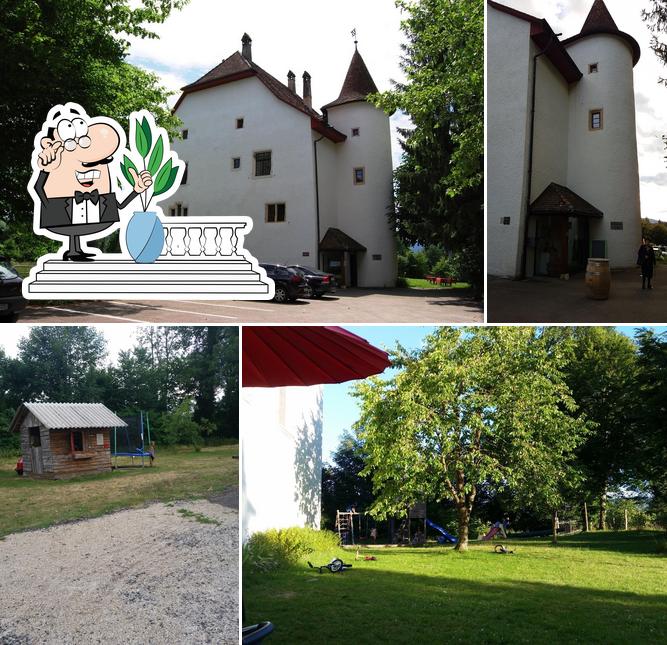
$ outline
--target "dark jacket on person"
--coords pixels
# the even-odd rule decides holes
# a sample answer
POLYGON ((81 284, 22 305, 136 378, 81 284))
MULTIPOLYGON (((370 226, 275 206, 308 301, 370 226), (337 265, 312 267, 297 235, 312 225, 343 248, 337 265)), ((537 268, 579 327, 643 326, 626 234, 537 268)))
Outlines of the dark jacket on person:
POLYGON ((643 244, 639 249, 638 253, 637 264, 641 267, 643 276, 649 278, 653 277, 653 268, 656 263, 656 257, 652 246, 645 244, 643 244))
MULTIPOLYGON (((48 230, 59 229, 57 232, 63 235, 77 235, 77 229, 86 225, 73 224, 71 219, 74 197, 60 197, 48 198, 44 189, 49 173, 41 171, 35 185, 35 191, 41 202, 40 227, 48 230), (65 226, 65 230, 60 230, 65 226)), ((115 193, 99 194, 100 206, 100 226, 95 227, 101 230, 119 221, 119 211, 126 207, 139 193, 133 191, 119 204, 115 193)))

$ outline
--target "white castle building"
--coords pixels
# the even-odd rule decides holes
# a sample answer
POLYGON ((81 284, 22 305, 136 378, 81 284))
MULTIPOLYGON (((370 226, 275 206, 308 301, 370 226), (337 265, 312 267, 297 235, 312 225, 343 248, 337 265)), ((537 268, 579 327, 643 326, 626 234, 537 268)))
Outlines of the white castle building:
POLYGON ((252 61, 251 38, 244 33, 241 53, 235 52, 195 82, 183 88, 174 110, 183 123, 183 140, 175 142, 174 149, 188 165, 186 180, 168 207, 169 215, 205 216, 209 215, 250 216, 254 226, 244 245, 260 262, 313 265, 338 275, 343 284, 364 287, 394 286, 396 277, 396 241, 387 216, 392 203, 392 166, 389 117, 365 99, 378 89, 356 47, 339 97, 317 112, 312 106, 311 76, 303 72, 303 96, 296 94, 295 74, 289 70, 285 85, 252 61))
POLYGON ((640 47, 633 37, 619 30, 603 0, 595 0, 580 34, 562 40, 543 19, 510 8, 491 0, 487 0, 487 161, 488 274, 509 277, 544 275, 556 276, 583 269, 589 257, 608 257, 612 268, 634 266, 641 236, 640 208, 633 69, 640 57, 640 47))

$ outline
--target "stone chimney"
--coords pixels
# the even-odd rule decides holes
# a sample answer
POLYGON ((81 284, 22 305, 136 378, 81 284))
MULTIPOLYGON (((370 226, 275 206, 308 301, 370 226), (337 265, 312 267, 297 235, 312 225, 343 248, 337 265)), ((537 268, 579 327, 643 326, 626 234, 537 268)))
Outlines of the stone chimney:
POLYGON ((308 107, 312 107, 311 82, 311 78, 310 74, 305 70, 302 77, 303 79, 303 101, 308 107))
POLYGON ((296 77, 294 73, 290 70, 289 69, 287 76, 288 81, 287 83, 288 87, 291 92, 296 93, 296 89, 295 80, 296 77))
POLYGON ((251 46, 252 40, 248 34, 244 32, 242 39, 242 56, 248 61, 252 61, 252 48, 251 46))

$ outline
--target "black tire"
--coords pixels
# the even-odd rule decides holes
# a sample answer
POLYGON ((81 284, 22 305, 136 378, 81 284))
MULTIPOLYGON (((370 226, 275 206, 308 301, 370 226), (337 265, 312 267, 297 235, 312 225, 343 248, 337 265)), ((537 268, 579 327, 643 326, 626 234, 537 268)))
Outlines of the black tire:
POLYGON ((312 288, 308 285, 307 286, 303 288, 303 297, 307 298, 311 299, 309 298, 317 297, 317 294, 314 293, 312 288))
POLYGON ((286 303, 289 299, 288 293, 286 287, 283 286, 276 283, 275 288, 274 296, 273 300, 278 303, 286 303))

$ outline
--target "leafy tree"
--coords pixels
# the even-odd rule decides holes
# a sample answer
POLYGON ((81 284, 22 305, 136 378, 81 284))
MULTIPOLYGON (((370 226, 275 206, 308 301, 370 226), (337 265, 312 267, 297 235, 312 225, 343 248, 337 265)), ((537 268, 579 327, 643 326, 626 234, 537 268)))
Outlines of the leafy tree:
POLYGON ((0 26, 0 74, 3 84, 3 98, 0 102, 0 125, 3 153, 0 163, 0 218, 11 225, 10 234, 0 242, 0 251, 18 259, 32 260, 46 250, 53 250, 55 243, 38 239, 32 232, 32 203, 27 192, 34 135, 39 131, 51 106, 69 101, 79 102, 92 115, 102 114, 117 119, 125 128, 130 111, 145 108, 154 113, 159 123, 174 133, 178 121, 166 105, 167 92, 161 87, 157 76, 125 62, 130 47, 126 37, 155 38, 148 26, 164 21, 174 9, 180 9, 188 0, 3 0, 0 4, 2 19, 0 26))
POLYGON ((667 390, 667 334, 657 334, 651 330, 642 330, 636 337, 639 347, 639 400, 636 433, 635 431, 637 468, 640 475, 646 482, 652 494, 651 506, 661 524, 667 529, 667 446, 667 434, 665 430, 665 420, 667 413, 665 394, 667 390))
POLYGON ((332 464, 324 467, 322 481, 322 503, 323 517, 329 518, 330 522, 329 528, 334 529, 333 525, 336 514, 336 510, 345 509, 353 505, 359 510, 367 510, 373 501, 372 483, 369 478, 359 474, 366 468, 366 463, 363 448, 363 443, 350 433, 346 431, 343 435, 338 447, 332 457, 332 464))
POLYGON ((392 354, 394 365, 403 369, 394 377, 385 381, 377 377, 357 385, 356 394, 361 403, 361 416, 355 427, 367 455, 367 466, 363 473, 372 475, 376 500, 371 511, 380 518, 399 513, 407 506, 421 500, 453 500, 458 514, 458 550, 467 548, 470 519, 479 486, 486 483, 497 488, 516 487, 548 504, 555 504, 564 469, 585 428, 583 421, 575 417, 576 406, 563 379, 564 355, 560 346, 552 346, 533 328, 505 327, 460 329, 443 327, 427 338, 423 348, 409 353, 399 346, 392 354))
POLYGON ((462 252, 464 279, 471 281, 481 294, 483 258, 483 62, 484 4, 478 0, 421 0, 417 2, 397 0, 397 5, 408 15, 401 25, 407 39, 401 64, 408 83, 395 83, 393 89, 373 97, 377 105, 389 112, 401 110, 410 116, 414 128, 401 130, 404 159, 395 172, 396 226, 400 237, 409 244, 441 245, 448 250, 462 252))

